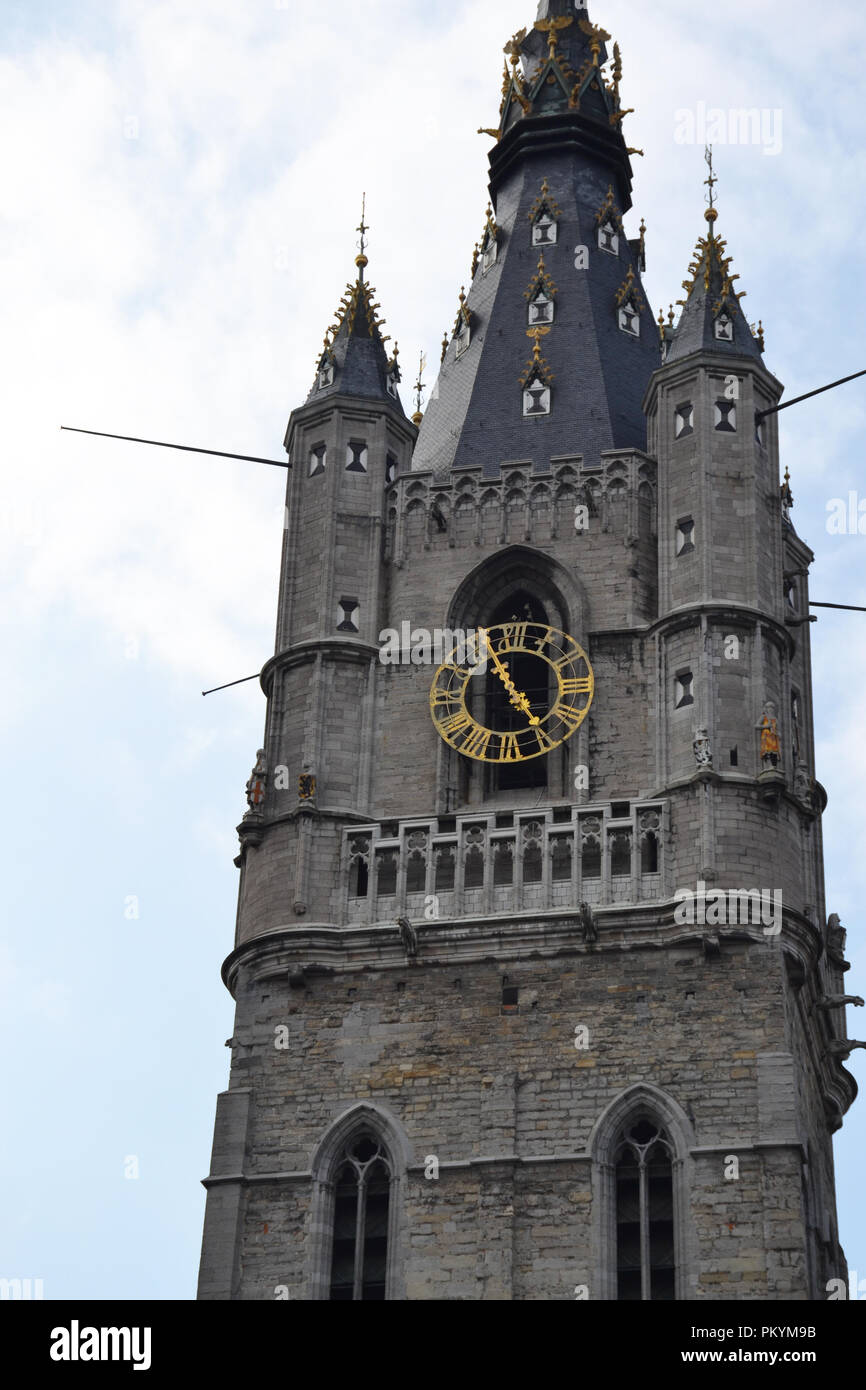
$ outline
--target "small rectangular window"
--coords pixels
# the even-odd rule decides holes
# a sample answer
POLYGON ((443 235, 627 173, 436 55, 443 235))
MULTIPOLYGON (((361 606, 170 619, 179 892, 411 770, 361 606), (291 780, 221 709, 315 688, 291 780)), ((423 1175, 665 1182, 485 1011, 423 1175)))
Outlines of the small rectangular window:
POLYGON ((693 687, 693 675, 689 672, 685 672, 675 677, 675 708, 682 708, 694 704, 693 687))
POLYGON ((679 556, 694 552, 695 548, 694 540, 695 524, 692 518, 686 518, 677 522, 676 531, 676 543, 675 554, 679 556))
POLYGON ((675 439, 681 439, 694 433, 694 408, 690 402, 679 404, 675 409, 675 439))

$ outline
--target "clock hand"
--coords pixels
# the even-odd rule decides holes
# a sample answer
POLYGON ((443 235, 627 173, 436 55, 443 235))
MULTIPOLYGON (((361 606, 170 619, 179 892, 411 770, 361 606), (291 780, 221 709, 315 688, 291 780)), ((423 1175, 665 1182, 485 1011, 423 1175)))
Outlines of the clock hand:
POLYGON ((525 694, 518 691, 514 682, 510 679, 507 666, 502 663, 492 648, 486 630, 481 629, 485 642, 487 653, 492 659, 496 671, 505 687, 509 692, 509 702, 514 706, 529 716, 529 722, 531 726, 539 725, 540 719, 532 714, 530 702, 525 694))

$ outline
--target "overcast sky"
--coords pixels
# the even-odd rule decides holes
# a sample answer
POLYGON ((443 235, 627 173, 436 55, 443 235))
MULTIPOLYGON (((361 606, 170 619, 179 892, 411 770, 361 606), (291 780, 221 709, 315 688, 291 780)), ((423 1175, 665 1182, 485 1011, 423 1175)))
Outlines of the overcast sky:
MULTIPOLYGON (((257 672, 272 651, 285 478, 281 470, 60 434, 61 423, 279 458, 288 413, 307 396, 323 336, 353 266, 362 192, 367 192, 370 274, 410 382, 421 350, 435 363, 484 220, 488 141, 476 128, 496 124, 504 41, 534 18, 535 0, 331 0, 325 8, 262 0, 4 0, 0 44, 3 431, 0 564, 7 663, 2 689, 7 910, 0 938, 0 1016, 5 1064, 0 1130, 2 1276, 43 1278, 46 1297, 193 1297, 216 1093, 226 1087, 232 1010, 218 970, 234 939, 236 827, 265 712, 257 683, 201 699, 202 689, 257 672)), ((628 143, 640 147, 628 234, 646 217, 649 297, 655 312, 677 298, 703 218, 703 145, 678 142, 679 112, 757 106, 769 113, 766 144, 715 143, 719 215, 750 321, 764 320, 767 364, 793 396, 865 367, 860 301, 866 167, 862 107, 866 30, 860 7, 841 0, 738 0, 696 11, 693 0, 595 0, 591 15, 622 43, 628 143)), ((813 639, 819 777, 831 796, 824 822, 828 905, 849 929, 850 991, 866 993, 862 913, 866 890, 863 820, 866 614, 821 611, 813 639)), ((865 500, 866 386, 856 382, 781 415, 782 463, 791 469, 797 530, 815 551, 812 598, 866 605, 866 536, 827 533, 827 504, 854 491, 865 500)), ((861 1104, 836 1139, 841 1236, 851 1265, 866 1279, 866 1220, 861 1194, 866 1112, 861 1104)), ((866 1011, 849 1010, 852 1036, 866 1036, 866 1011)), ((848 1068, 862 1079, 865 1056, 856 1052, 848 1068)))

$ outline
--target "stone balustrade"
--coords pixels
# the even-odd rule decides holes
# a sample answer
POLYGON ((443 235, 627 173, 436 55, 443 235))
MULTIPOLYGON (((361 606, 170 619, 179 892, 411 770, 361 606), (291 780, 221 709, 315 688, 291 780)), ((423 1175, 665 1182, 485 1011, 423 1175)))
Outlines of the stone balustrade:
POLYGON ((667 802, 656 800, 459 814, 448 817, 413 818, 353 827, 344 832, 344 880, 349 884, 344 917, 349 925, 393 921, 400 916, 429 920, 569 909, 584 901, 591 905, 634 904, 663 900, 670 893, 666 870, 667 802))

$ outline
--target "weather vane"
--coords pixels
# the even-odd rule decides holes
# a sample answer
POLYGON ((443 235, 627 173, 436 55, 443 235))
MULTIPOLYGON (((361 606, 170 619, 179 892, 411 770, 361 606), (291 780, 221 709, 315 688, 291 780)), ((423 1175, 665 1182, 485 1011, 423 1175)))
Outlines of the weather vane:
POLYGON ((366 203, 366 195, 364 191, 362 195, 362 216, 360 224, 356 229, 360 234, 359 250, 362 255, 365 253, 366 245, 366 232, 370 229, 365 221, 366 203))
POLYGON ((705 158, 709 171, 709 176, 705 183, 709 187, 708 201, 708 205, 711 210, 715 208, 714 197, 714 186, 718 181, 713 172, 712 151, 712 145, 705 146, 705 158))
POLYGON ((422 399, 422 394, 425 389, 425 385, 422 378, 426 367, 426 356, 422 350, 419 360, 418 378, 413 388, 415 395, 416 415, 421 415, 422 399))

